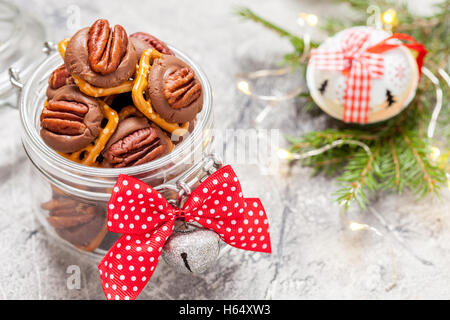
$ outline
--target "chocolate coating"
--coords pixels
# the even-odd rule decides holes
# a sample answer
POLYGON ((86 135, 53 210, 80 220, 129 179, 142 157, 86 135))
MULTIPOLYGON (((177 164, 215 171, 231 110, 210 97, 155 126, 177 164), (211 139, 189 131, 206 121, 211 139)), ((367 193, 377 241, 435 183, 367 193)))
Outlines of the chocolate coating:
POLYGON ((97 100, 86 95, 81 92, 76 85, 66 85, 56 91, 53 98, 49 103, 56 103, 60 102, 64 104, 74 103, 88 109, 84 116, 74 115, 70 113, 49 111, 45 106, 41 115, 41 129, 40 134, 45 143, 56 151, 65 153, 69 153, 77 151, 85 147, 97 138, 101 128, 101 122, 104 117, 97 100), (81 127, 85 129, 80 134, 67 134, 65 123, 71 122, 72 118, 78 118, 81 127), (54 127, 50 128, 43 125, 43 119, 53 119, 57 121, 54 127), (46 116, 46 112, 50 112, 50 116, 46 116))
POLYGON ((134 47, 139 58, 138 58, 139 60, 145 50, 150 49, 153 47, 145 41, 141 39, 134 37, 130 36, 129 39, 133 44, 134 47))
POLYGON ((53 99, 54 96, 58 89, 54 89, 50 87, 52 86, 48 86, 46 92, 47 99, 49 100, 53 99))
POLYGON ((72 37, 68 44, 64 60, 67 70, 73 75, 78 76, 92 85, 97 87, 106 88, 114 87, 119 85, 133 76, 138 60, 138 56, 131 40, 127 42, 127 50, 118 67, 114 72, 104 75, 94 72, 91 68, 89 62, 88 42, 89 32, 89 27, 80 30, 72 37))
POLYGON ((160 53, 170 55, 174 55, 174 54, 168 47, 164 42, 154 36, 147 33, 141 32, 137 32, 130 35, 131 40, 132 39, 138 39, 143 41, 147 43, 151 49, 152 48, 153 48, 160 52, 160 53))
MULTIPOLYGON (((164 94, 164 88, 167 78, 179 70, 185 68, 190 68, 188 64, 174 56, 167 55, 163 55, 163 57, 155 61, 149 73, 148 86, 148 94, 155 110, 162 118, 171 123, 183 123, 194 119, 197 113, 201 112, 203 105, 203 92, 202 88, 199 96, 188 105, 181 108, 172 108, 164 94)), ((194 81, 201 85, 196 75, 194 73, 194 81)))

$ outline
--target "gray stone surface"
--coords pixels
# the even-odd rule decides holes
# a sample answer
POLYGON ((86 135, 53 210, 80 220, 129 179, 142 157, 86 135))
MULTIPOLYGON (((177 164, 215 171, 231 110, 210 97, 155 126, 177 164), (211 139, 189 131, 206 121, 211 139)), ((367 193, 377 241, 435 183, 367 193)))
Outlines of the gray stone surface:
MULTIPOLYGON (((267 173, 262 172, 263 165, 245 165, 237 163, 235 167, 247 195, 261 198, 270 217, 273 254, 267 255, 231 249, 223 253, 216 266, 206 273, 196 276, 175 273, 161 261, 141 299, 313 299, 317 298, 378 299, 450 298, 450 193, 444 189, 442 200, 428 199, 418 201, 411 195, 378 194, 369 210, 363 211, 353 207, 348 214, 350 218, 374 227, 381 232, 380 236, 371 231, 351 232, 333 200, 332 193, 337 187, 334 181, 320 176, 312 178, 310 169, 298 167, 267 173)), ((193 0, 135 1, 55 1, 16 1, 44 18, 55 41, 74 32, 68 29, 68 16, 76 3, 81 13, 81 26, 90 24, 95 18, 105 17, 134 31, 148 31, 176 45, 201 64, 213 87, 216 128, 251 128, 254 117, 264 105, 259 102, 236 91, 233 74, 270 65, 290 46, 257 25, 242 22, 231 14, 236 5, 247 5, 292 30, 296 30, 295 17, 300 10, 345 17, 349 12, 346 6, 323 1, 266 0, 226 1, 193 0)), ((0 109, 0 181, 0 299, 103 299, 95 261, 56 246, 31 213, 27 186, 33 183, 27 173, 30 165, 20 143, 20 122, 16 109, 0 109), (81 288, 72 290, 67 287, 67 267, 76 264, 81 268, 81 288)), ((269 116, 264 126, 280 129, 283 135, 300 134, 312 129, 325 127, 330 122, 326 116, 312 117, 303 111, 299 100, 278 104, 269 116)), ((225 141, 225 150, 233 145, 225 141)), ((239 151, 244 152, 244 146, 238 144, 239 151)))

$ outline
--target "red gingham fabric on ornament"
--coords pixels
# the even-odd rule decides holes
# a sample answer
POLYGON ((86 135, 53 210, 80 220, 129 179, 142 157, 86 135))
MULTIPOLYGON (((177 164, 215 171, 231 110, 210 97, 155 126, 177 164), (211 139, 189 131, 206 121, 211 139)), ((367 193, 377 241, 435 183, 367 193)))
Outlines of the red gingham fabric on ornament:
POLYGON ((370 37, 369 33, 359 30, 350 30, 343 36, 342 49, 337 51, 322 49, 315 49, 311 51, 311 60, 318 69, 329 70, 347 71, 348 75, 346 83, 343 121, 355 123, 367 123, 369 110, 371 83, 371 79, 382 77, 384 68, 382 55, 377 53, 372 53, 367 51, 370 37))

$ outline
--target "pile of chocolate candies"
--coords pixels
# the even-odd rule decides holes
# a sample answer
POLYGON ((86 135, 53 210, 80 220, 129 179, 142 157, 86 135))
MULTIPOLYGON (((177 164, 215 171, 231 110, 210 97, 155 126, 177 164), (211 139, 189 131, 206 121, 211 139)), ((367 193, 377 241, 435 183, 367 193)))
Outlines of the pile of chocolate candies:
MULTIPOLYGON (((151 35, 141 32, 128 35, 122 26, 118 25, 111 29, 107 20, 99 19, 92 26, 80 30, 72 37, 59 42, 58 49, 65 63, 52 72, 48 82, 47 97, 41 116, 41 137, 46 144, 61 155, 80 164, 103 168, 121 168, 144 164, 170 153, 183 138, 193 130, 197 113, 201 112, 203 101, 203 88, 193 69, 177 57, 163 42, 151 35)), ((106 220, 106 206, 101 203, 86 203, 52 185, 52 199, 41 204, 42 209, 48 211, 47 220, 59 236, 82 250, 93 251, 100 245, 107 233, 106 220)))
POLYGON ((137 32, 129 36, 121 25, 110 26, 108 20, 100 19, 88 27, 81 29, 70 38, 59 42, 58 49, 65 63, 53 71, 49 79, 46 101, 41 116, 41 128, 40 135, 46 144, 61 155, 73 161, 89 166, 109 168, 118 168, 138 165, 149 162, 170 153, 178 142, 194 128, 196 116, 202 109, 203 99, 203 88, 194 71, 188 64, 176 57, 164 42, 147 33, 137 32))

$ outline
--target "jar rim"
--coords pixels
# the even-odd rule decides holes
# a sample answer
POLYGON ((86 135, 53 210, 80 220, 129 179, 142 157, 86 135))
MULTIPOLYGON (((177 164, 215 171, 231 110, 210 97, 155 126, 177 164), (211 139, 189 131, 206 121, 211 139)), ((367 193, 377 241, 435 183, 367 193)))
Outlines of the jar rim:
POLYGON ((59 169, 67 173, 90 177, 99 179, 117 177, 121 174, 132 175, 136 175, 158 169, 167 165, 172 160, 178 156, 183 155, 203 133, 203 129, 207 126, 208 120, 212 112, 212 91, 209 81, 204 72, 197 63, 184 53, 175 47, 167 45, 174 52, 176 56, 183 60, 193 68, 203 88, 203 105, 201 117, 198 117, 192 133, 178 145, 176 146, 172 152, 160 158, 141 165, 123 168, 100 168, 83 165, 68 159, 60 155, 48 146, 42 139, 31 118, 27 116, 27 108, 32 105, 30 99, 35 92, 32 92, 32 84, 36 81, 41 81, 36 78, 48 69, 47 65, 50 61, 61 57, 58 52, 53 53, 45 59, 31 75, 24 85, 20 96, 19 107, 20 117, 25 134, 28 139, 37 150, 48 161, 53 164, 57 165, 59 169))
POLYGON ((26 9, 18 6, 10 1, 0 0, 0 13, 2 25, 2 38, 0 41, 0 99, 10 99, 6 102, 16 107, 16 102, 13 102, 12 97, 16 96, 15 86, 10 81, 10 70, 14 70, 22 81, 26 80, 41 62, 42 52, 40 46, 42 42, 47 41, 50 33, 46 23, 38 16, 26 9), (4 23, 8 28, 3 28, 4 23))

